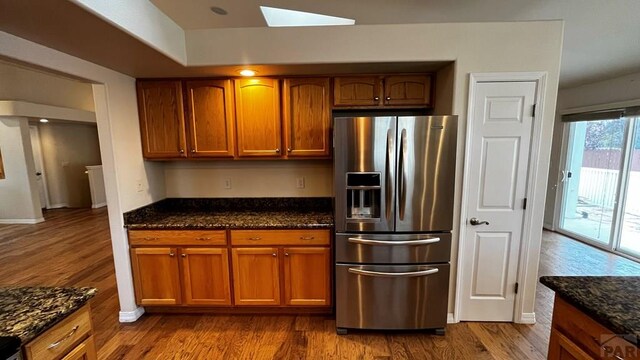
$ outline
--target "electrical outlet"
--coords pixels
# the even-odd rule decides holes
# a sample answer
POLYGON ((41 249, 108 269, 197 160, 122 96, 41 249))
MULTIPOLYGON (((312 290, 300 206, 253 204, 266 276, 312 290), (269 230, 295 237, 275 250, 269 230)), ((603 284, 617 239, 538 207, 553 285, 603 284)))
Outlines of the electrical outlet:
POLYGON ((230 178, 225 178, 224 181, 224 188, 227 189, 231 189, 232 187, 232 183, 230 178))
POLYGON ((303 177, 298 177, 296 181, 296 187, 300 189, 306 188, 305 187, 305 178, 303 177))
POLYGON ((142 192, 144 191, 143 184, 141 180, 137 180, 136 183, 136 191, 138 192, 142 192))

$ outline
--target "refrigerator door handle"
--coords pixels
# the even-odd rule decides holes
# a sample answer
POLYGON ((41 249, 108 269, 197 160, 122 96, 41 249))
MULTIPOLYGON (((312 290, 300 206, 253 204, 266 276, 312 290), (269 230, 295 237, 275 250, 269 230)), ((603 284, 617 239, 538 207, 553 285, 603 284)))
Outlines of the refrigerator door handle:
POLYGON ((393 170, 391 165, 392 163, 393 151, 395 147, 394 144, 394 134, 390 128, 387 132, 386 157, 386 162, 385 166, 386 170, 385 175, 386 175, 385 184, 385 211, 386 219, 391 219, 392 210, 394 205, 393 204, 394 187, 393 182, 393 170))
POLYGON ((349 268, 348 272, 359 275, 379 277, 414 277, 425 276, 434 274, 438 273, 439 269, 437 268, 429 268, 425 270, 418 271, 412 272, 383 272, 363 270, 354 268, 349 268))
POLYGON ((406 128, 402 129, 400 142, 399 157, 398 161, 399 163, 398 173, 399 179, 399 219, 403 221, 405 216, 406 200, 406 167, 407 139, 407 132, 406 128))
POLYGON ((372 245, 420 245, 431 244, 440 242, 440 238, 437 237, 431 238, 420 239, 403 241, 394 241, 376 240, 357 238, 353 238, 348 238, 348 242, 359 244, 372 245))

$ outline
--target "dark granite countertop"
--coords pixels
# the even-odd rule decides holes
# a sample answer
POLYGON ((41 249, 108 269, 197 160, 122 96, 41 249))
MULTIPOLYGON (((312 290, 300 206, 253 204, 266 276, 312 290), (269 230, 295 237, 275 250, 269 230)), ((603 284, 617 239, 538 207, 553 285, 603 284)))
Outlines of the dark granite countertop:
POLYGON ((79 288, 45 287, 1 287, 0 292, 0 336, 18 337, 24 345, 81 307, 96 294, 97 290, 89 287, 79 288))
POLYGON ((640 277, 630 276, 544 276, 540 278, 540 282, 556 292, 556 294, 616 334, 623 335, 625 339, 639 346, 640 332, 640 277))
POLYGON ((169 198, 149 205, 124 214, 125 226, 130 229, 242 229, 275 229, 298 228, 331 228, 334 223, 331 198, 218 198, 184 199, 169 198))

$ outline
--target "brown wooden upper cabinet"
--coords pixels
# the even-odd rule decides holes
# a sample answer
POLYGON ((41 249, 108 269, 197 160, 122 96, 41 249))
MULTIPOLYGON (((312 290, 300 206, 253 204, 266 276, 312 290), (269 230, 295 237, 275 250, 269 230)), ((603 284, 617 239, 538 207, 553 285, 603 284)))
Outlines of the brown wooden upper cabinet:
POLYGON ((189 81, 185 83, 188 113, 189 157, 233 157, 235 153, 235 119, 234 112, 233 91, 231 80, 203 80, 199 81, 189 81))
POLYGON ((137 82, 138 104, 144 158, 177 158, 186 157, 186 141, 184 121, 184 111, 182 97, 182 87, 180 81, 141 81, 137 82))
POLYGON ((336 77, 334 80, 334 106, 339 107, 383 107, 387 106, 408 107, 431 107, 431 96, 432 80, 430 75, 426 74, 418 75, 367 76, 347 77, 336 77))
POLYGON ((280 157, 282 149, 279 80, 267 78, 234 79, 235 89, 237 136, 238 157, 280 157))
POLYGON ((330 78, 293 78, 284 80, 283 93, 283 115, 286 151, 286 157, 329 157, 331 146, 331 115, 330 92, 330 78))

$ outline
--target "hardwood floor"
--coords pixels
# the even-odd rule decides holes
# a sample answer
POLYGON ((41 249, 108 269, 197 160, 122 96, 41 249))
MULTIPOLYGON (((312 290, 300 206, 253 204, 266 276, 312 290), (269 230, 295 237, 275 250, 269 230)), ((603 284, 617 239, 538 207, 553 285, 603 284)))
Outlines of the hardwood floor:
MULTIPOLYGON (((464 323, 448 325, 445 337, 413 332, 392 333, 354 332, 342 337, 335 334, 335 323, 331 316, 169 315, 146 315, 134 324, 119 324, 118 317, 119 310, 106 209, 94 210, 52 210, 45 213, 46 222, 35 225, 0 225, 0 285, 96 286, 100 291, 92 303, 97 346, 100 359, 540 359, 546 358, 554 292, 541 285, 537 288, 536 309, 537 325, 524 325, 505 323, 464 323)), ((640 264, 577 242, 555 233, 545 231, 540 266, 540 275, 640 275, 640 264)))

